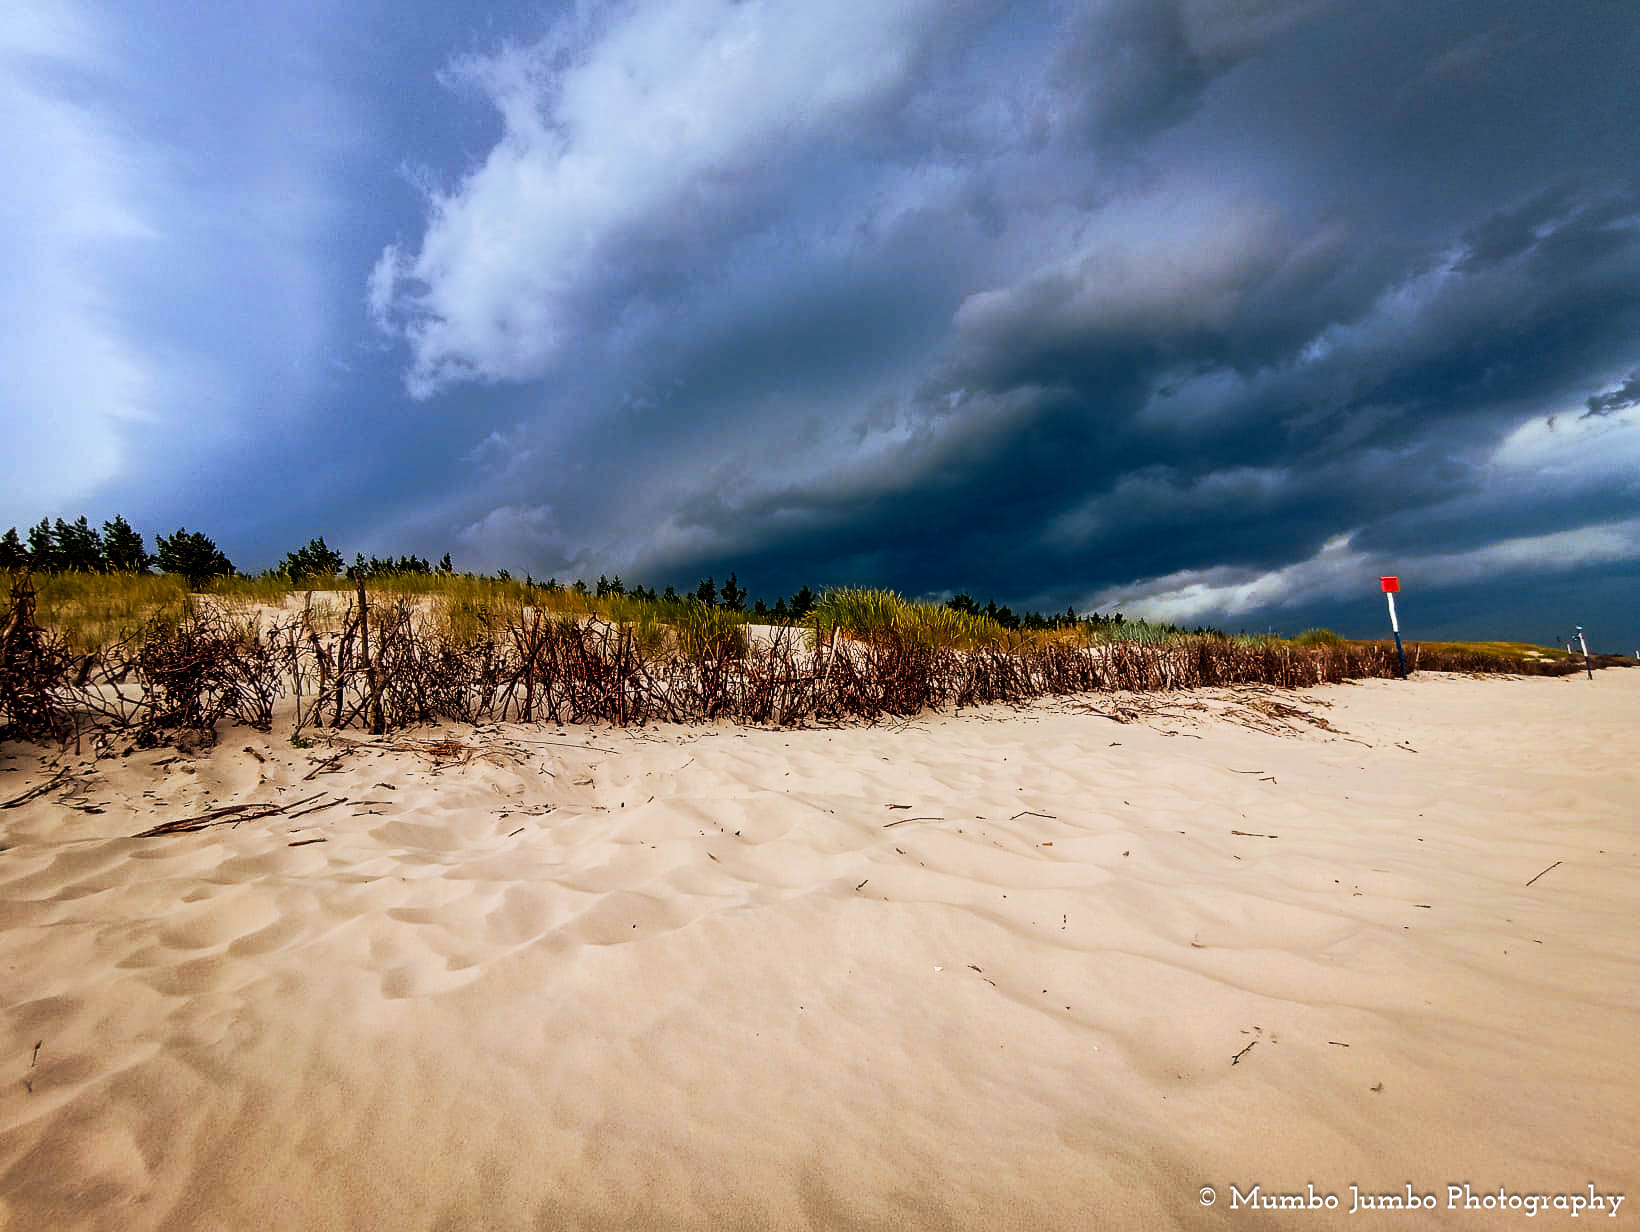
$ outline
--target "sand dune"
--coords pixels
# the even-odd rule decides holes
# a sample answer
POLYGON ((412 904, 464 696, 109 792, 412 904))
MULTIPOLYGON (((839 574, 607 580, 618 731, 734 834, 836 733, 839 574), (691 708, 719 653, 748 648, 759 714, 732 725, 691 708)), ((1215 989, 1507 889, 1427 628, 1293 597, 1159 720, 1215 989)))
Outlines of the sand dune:
POLYGON ((453 728, 304 748, 236 728, 206 757, 155 749, 99 760, 5 750, 0 800, 70 771, 57 788, 0 815, 0 1223, 12 1228, 1204 1227, 1320 1223, 1313 1214, 1230 1211, 1231 1187, 1281 1191, 1438 1193, 1440 1214, 1361 1213, 1350 1227, 1487 1226, 1503 1217, 1446 1210, 1448 1184, 1549 1194, 1640 1191, 1640 929, 1640 673, 1609 671, 1594 679, 1376 681, 1309 691, 1075 701, 929 717, 901 727, 822 730, 453 728), (131 835, 233 803, 285 803, 286 812, 153 837, 131 835))

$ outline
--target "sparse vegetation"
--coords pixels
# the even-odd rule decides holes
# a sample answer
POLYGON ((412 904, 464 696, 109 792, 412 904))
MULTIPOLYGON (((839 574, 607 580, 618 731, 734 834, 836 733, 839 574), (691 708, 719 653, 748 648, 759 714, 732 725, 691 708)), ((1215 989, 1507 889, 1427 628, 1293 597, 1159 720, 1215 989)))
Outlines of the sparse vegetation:
MULTIPOLYGON (((14 528, 0 536, 0 584, 10 595, 0 676, 0 734, 60 737, 86 721, 132 727, 145 737, 166 728, 208 728, 224 718, 266 727, 280 698, 295 699, 296 739, 309 726, 399 726, 441 718, 641 721, 717 719, 780 724, 912 714, 924 709, 1092 690, 1185 688, 1226 684, 1302 685, 1399 673, 1391 643, 1351 641, 1320 627, 1287 639, 1127 620, 1121 614, 1017 613, 961 592, 942 604, 912 601, 888 590, 843 587, 753 602, 732 571, 721 585, 707 576, 686 596, 600 575, 596 584, 456 573, 447 552, 436 566, 418 556, 342 558, 320 535, 259 576, 239 575, 210 537, 183 529, 157 538, 155 554, 121 516, 95 530, 83 515, 73 523, 43 518, 23 536, 14 528), (369 608, 361 611, 356 587, 363 581, 369 608)), ((1560 648, 1478 643, 1407 643, 1414 670, 1564 674, 1582 668, 1560 648)), ((1628 664, 1623 658, 1596 656, 1596 665, 1628 664)))
MULTIPOLYGON (((151 623, 174 628, 190 607, 186 581, 176 574, 128 574, 112 576, 78 573, 59 573, 34 576, 38 623, 63 638, 71 653, 86 654, 131 637, 151 623)), ((0 574, 0 581, 9 591, 19 575, 0 574)))
MULTIPOLYGON (((418 571, 380 575, 367 584, 367 610, 335 575, 298 595, 281 578, 218 577, 192 596, 180 576, 55 574, 4 576, 12 600, 3 617, 4 657, 0 662, 0 735, 64 739, 88 724, 123 727, 146 741, 178 729, 209 730, 224 719, 267 729, 282 698, 294 701, 295 737, 315 726, 393 728, 441 719, 641 722, 722 720, 783 725, 910 716, 926 709, 1083 692, 1253 684, 1293 687, 1399 673, 1392 643, 1347 641, 1319 630, 1297 639, 1237 636, 1112 620, 1064 620, 1049 628, 1005 627, 986 612, 910 602, 886 590, 838 589, 821 595, 800 625, 752 637, 745 613, 700 599, 540 583, 418 571)), ((1562 652, 1493 644, 1408 644, 1413 669, 1556 674, 1582 669, 1562 652)))

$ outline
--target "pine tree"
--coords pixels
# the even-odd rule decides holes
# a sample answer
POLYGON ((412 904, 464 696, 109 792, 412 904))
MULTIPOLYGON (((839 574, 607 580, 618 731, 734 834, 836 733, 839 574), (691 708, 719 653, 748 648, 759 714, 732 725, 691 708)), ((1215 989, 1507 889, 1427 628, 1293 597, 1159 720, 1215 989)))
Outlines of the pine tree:
POLYGON ((804 585, 793 597, 790 611, 792 620, 796 621, 800 620, 814 607, 815 597, 808 587, 804 585))
POLYGON ((213 577, 235 573, 234 567, 212 541, 201 532, 189 532, 180 527, 172 536, 156 536, 156 560, 161 571, 180 575, 187 579, 190 585, 196 588, 213 577))
POLYGON ((104 568, 112 572, 146 573, 153 561, 146 551, 143 536, 132 528, 123 516, 117 515, 112 519, 104 523, 102 534, 103 558, 104 568))
POLYGON ((717 606, 717 590, 713 579, 709 576, 699 581, 695 595, 696 599, 707 606, 717 606))
POLYGON ((35 572, 44 573, 56 571, 61 568, 57 540, 48 518, 42 517, 39 523, 29 529, 28 534, 29 565, 35 572))
POLYGON ((81 515, 73 524, 66 523, 60 518, 56 520, 55 530, 60 566, 64 571, 84 573, 99 572, 103 566, 103 548, 100 534, 91 526, 85 516, 81 515))
POLYGON ((738 587, 735 573, 731 572, 722 587, 720 601, 724 608, 735 611, 742 611, 748 591, 738 587))
POLYGON ((294 585, 313 580, 332 580, 342 571, 344 560, 340 553, 330 549, 321 536, 311 540, 303 547, 294 552, 288 553, 276 571, 288 577, 294 585))
POLYGON ((29 555, 15 527, 12 527, 0 539, 0 570, 21 570, 29 566, 29 555))

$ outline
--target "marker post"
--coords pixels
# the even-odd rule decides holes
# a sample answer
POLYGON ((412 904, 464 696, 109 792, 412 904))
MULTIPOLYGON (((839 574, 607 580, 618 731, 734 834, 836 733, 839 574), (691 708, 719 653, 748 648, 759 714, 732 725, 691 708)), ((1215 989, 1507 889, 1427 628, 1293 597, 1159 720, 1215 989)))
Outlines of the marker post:
POLYGON ((1405 655, 1399 628, 1394 596, 1399 590, 1399 578, 1394 576, 1382 576, 1380 580, 1381 588, 1387 599, 1390 620, 1399 658, 1401 678, 1406 679, 1408 674, 1405 655))
POLYGON ((1589 680, 1593 681, 1592 666, 1582 626, 1577 626, 1577 636, 1585 661, 1586 672, 1589 680))

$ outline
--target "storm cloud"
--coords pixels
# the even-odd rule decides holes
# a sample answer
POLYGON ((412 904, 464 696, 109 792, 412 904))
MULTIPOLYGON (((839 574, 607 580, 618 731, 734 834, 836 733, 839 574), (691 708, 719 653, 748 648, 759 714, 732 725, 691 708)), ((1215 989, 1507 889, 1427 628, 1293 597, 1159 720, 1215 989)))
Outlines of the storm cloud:
MULTIPOLYGON (((1640 639, 1630 582, 1640 565, 1640 175, 1633 157, 1640 16, 1612 4, 1458 3, 1355 6, 1308 0, 1119 0, 1022 6, 987 0, 810 5, 654 0, 646 3, 498 6, 479 17, 302 19, 303 70, 355 118, 350 160, 301 162, 345 226, 319 248, 329 260, 311 313, 328 331, 282 413, 291 444, 235 438, 190 466, 234 475, 239 508, 213 486, 167 501, 165 476, 104 464, 99 493, 211 524, 253 564, 320 530, 349 549, 454 554, 460 567, 683 584, 733 569, 757 596, 828 583, 879 584, 934 598, 962 589, 1019 607, 1103 606, 1190 623, 1377 631, 1377 572, 1403 575, 1403 615, 1419 632, 1550 637, 1569 622, 1605 631, 1615 649, 1640 639)), ((125 453, 162 459, 162 438, 124 428, 125 453)), ((316 249, 305 231, 289 262, 310 270, 316 249)))

